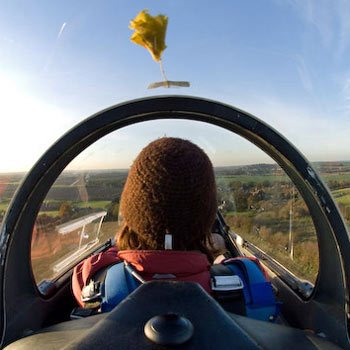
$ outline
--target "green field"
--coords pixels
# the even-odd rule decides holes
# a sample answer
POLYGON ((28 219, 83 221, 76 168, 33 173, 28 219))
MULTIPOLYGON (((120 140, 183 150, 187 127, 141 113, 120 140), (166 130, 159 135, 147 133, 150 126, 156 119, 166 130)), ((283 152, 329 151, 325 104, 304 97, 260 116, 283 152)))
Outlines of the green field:
POLYGON ((47 215, 52 217, 56 217, 60 214, 59 213, 58 211, 40 211, 40 213, 38 214, 43 215, 47 215))
POLYGON ((99 208, 104 209, 112 202, 110 201, 91 201, 87 202, 84 202, 74 203, 74 206, 76 206, 80 208, 99 208))
POLYGON ((0 203, 0 211, 3 210, 7 210, 7 208, 9 204, 9 202, 4 202, 0 203))
MULTIPOLYGON (((102 209, 106 209, 106 207, 112 202, 110 201, 91 201, 89 202, 78 202, 72 203, 73 206, 79 208, 87 208, 102 209)), ((51 216, 58 216, 59 211, 57 210, 43 210, 39 212, 41 213, 39 214, 45 214, 51 216)), ((5 211, 7 210, 9 203, 10 202, 4 202, 0 203, 0 211, 4 210, 5 211)), ((48 202, 55 203, 59 203, 63 201, 60 201, 51 200, 49 201, 45 201, 48 202)))
POLYGON ((332 194, 335 199, 337 202, 341 202, 344 204, 349 204, 350 206, 350 188, 343 188, 341 189, 332 191, 332 194))
MULTIPOLYGON (((72 207, 81 208, 85 208, 102 209, 106 209, 106 207, 112 202, 110 201, 91 201, 89 202, 77 202, 71 203, 72 207)), ((39 212, 41 213, 39 214, 45 214, 54 217, 59 216, 59 210, 43 210, 39 212)), ((49 201, 52 202, 61 202, 59 201, 49 201)))
POLYGON ((337 203, 340 203, 345 205, 346 206, 350 206, 350 193, 349 195, 345 195, 340 197, 336 197, 335 199, 337 203))
POLYGON ((350 174, 348 173, 344 173, 346 174, 339 174, 329 175, 327 174, 321 175, 321 177, 327 184, 327 182, 332 180, 339 181, 350 181, 350 174))
POLYGON ((350 188, 344 188, 340 189, 332 191, 333 196, 336 197, 345 195, 350 194, 350 188))
MULTIPOLYGON (((243 183, 252 182, 261 183, 265 181, 274 182, 290 182, 291 180, 285 175, 217 175, 216 179, 218 184, 221 183, 229 183, 233 181, 239 181, 243 183)), ((346 181, 350 182, 350 174, 335 174, 333 175, 325 174, 320 176, 326 183, 329 181, 336 181, 340 182, 342 181, 346 181)))
POLYGON ((275 182, 279 182, 286 181, 290 182, 289 178, 287 176, 269 175, 219 175, 216 177, 217 185, 219 186, 223 184, 228 184, 234 181, 238 181, 242 183, 246 183, 250 182, 261 183, 268 181, 272 183, 275 182))

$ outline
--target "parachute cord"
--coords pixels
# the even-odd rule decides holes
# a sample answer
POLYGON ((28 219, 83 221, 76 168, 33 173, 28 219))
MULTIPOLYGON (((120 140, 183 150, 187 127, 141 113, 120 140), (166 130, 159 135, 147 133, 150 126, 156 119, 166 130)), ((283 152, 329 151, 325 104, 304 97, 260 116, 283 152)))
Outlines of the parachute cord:
POLYGON ((167 77, 166 77, 162 62, 161 58, 159 61, 160 69, 162 75, 164 80, 167 84, 167 87, 169 87, 169 83, 167 77))

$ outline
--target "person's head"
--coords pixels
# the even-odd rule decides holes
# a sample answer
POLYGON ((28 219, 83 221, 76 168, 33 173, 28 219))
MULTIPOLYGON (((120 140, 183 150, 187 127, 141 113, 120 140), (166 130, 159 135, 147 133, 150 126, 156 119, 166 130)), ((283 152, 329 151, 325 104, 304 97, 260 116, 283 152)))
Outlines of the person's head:
POLYGON ((208 247, 211 243, 210 234, 217 208, 216 189, 213 167, 210 160, 203 150, 189 141, 177 138, 164 137, 152 142, 140 152, 130 169, 121 198, 120 209, 124 224, 118 238, 118 249, 155 250, 165 250, 165 234, 172 234, 172 250, 199 250, 211 257, 208 247))

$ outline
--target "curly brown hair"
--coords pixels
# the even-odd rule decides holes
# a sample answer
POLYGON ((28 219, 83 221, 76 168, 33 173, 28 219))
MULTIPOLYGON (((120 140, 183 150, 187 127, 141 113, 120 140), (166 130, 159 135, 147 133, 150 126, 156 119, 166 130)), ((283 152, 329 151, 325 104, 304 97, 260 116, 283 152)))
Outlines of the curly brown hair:
POLYGON ((120 202, 120 212, 124 220, 124 224, 117 236, 117 244, 119 249, 148 250, 164 250, 165 233, 173 234, 173 250, 197 250, 206 254, 211 262, 213 260, 211 249, 211 229, 214 222, 217 208, 216 187, 213 167, 210 160, 203 150, 191 142, 184 139, 163 137, 152 142, 141 151, 130 169, 120 202))

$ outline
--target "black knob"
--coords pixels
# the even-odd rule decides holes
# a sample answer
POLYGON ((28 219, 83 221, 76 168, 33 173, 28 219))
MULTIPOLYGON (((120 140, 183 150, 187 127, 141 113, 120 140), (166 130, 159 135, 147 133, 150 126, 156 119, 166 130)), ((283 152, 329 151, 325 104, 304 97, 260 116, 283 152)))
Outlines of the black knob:
POLYGON ((157 344, 162 345, 179 345, 184 343, 192 337, 194 328, 191 322, 186 318, 174 313, 168 313, 170 314, 159 315, 152 318, 146 323, 144 328, 144 332, 147 338, 157 344))

